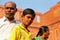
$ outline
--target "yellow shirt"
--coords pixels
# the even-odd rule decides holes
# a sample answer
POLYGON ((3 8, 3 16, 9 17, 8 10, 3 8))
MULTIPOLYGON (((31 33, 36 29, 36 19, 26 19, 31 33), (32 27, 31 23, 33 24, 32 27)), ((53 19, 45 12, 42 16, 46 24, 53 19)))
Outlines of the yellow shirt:
POLYGON ((28 32, 21 24, 19 25, 18 25, 13 28, 11 33, 8 39, 9 40, 31 40, 32 38, 32 36, 30 32, 28 32))

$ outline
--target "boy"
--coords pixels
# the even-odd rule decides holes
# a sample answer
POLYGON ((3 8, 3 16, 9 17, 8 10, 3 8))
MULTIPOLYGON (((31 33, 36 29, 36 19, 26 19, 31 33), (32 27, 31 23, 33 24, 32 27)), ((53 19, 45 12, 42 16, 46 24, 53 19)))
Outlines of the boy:
POLYGON ((35 16, 35 14, 34 10, 33 10, 29 8, 28 8, 24 10, 22 16, 22 23, 18 25, 13 28, 9 38, 7 39, 10 40, 31 40, 32 39, 31 36, 32 38, 30 31, 28 30, 28 26, 32 23, 35 16))

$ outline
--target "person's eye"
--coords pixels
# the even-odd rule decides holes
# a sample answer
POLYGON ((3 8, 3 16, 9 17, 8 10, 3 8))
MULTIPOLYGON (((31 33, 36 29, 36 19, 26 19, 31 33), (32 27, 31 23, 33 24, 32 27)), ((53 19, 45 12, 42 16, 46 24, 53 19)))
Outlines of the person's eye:
POLYGON ((13 8, 9 8, 13 10, 15 9, 13 8))
POLYGON ((29 16, 28 18, 30 18, 29 16))
POLYGON ((14 10, 15 8, 6 7, 6 9, 9 9, 14 10))
POLYGON ((9 9, 7 6, 6 9, 9 9))

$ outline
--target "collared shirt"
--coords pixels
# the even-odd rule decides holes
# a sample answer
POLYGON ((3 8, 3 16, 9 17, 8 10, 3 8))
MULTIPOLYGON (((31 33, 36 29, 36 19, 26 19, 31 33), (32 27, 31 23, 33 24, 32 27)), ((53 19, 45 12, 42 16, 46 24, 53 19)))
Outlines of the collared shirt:
POLYGON ((31 32, 27 31, 24 27, 24 26, 21 25, 23 24, 18 24, 20 25, 15 26, 12 31, 9 38, 7 39, 10 40, 31 40, 32 38, 31 32))
POLYGON ((0 40, 7 40, 7 38, 8 38, 11 31, 14 25, 15 26, 17 24, 19 24, 14 20, 11 21, 13 22, 6 21, 8 20, 4 17, 0 19, 0 40))

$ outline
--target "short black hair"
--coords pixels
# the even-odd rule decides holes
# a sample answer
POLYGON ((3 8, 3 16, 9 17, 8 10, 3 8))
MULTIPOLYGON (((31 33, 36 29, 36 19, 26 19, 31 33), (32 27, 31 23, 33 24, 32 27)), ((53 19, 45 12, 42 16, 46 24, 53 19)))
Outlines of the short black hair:
POLYGON ((41 26, 39 29, 39 31, 37 35, 36 36, 40 35, 41 36, 44 34, 42 33, 49 31, 49 30, 48 26, 41 26))
POLYGON ((34 18, 35 16, 35 11, 33 9, 27 8, 23 11, 23 14, 22 15, 24 16, 28 14, 31 14, 34 18))

